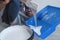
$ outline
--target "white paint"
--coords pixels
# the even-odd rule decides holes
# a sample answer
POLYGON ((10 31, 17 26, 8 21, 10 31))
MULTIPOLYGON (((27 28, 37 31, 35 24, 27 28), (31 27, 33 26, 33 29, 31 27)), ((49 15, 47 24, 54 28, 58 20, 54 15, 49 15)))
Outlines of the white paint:
POLYGON ((41 35, 40 29, 41 31, 42 26, 39 26, 35 27, 31 25, 29 25, 31 29, 39 35, 41 35))
POLYGON ((0 33, 0 39, 3 40, 26 40, 31 36, 26 29, 25 26, 14 25, 16 26, 11 26, 7 28, 0 33))

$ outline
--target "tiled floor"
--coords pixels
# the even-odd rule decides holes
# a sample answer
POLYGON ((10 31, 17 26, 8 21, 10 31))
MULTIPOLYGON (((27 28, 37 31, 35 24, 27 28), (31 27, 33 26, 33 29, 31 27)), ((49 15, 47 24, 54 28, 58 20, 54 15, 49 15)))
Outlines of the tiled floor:
POLYGON ((7 27, 7 25, 3 23, 0 23, 0 32, 7 27))

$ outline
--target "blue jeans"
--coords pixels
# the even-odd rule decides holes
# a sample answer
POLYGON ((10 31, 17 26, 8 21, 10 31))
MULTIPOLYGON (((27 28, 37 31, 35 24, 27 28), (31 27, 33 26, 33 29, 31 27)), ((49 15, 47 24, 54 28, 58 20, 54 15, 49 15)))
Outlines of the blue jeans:
POLYGON ((17 16, 13 22, 12 21, 11 25, 15 25, 13 24, 17 25, 21 25, 22 24, 21 20, 23 20, 24 23, 24 18, 28 19, 30 17, 27 16, 23 13, 19 11, 17 16))

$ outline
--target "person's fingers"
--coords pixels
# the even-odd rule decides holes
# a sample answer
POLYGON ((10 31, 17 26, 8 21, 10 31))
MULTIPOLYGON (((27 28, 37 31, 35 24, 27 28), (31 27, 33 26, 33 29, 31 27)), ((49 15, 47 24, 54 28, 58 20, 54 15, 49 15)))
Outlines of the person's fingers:
POLYGON ((33 14, 32 12, 28 12, 28 14, 30 17, 34 15, 33 14))
POLYGON ((5 3, 4 2, 0 2, 0 11, 5 5, 5 3))
POLYGON ((9 0, 8 0, 3 1, 7 4, 11 1, 9 0))

